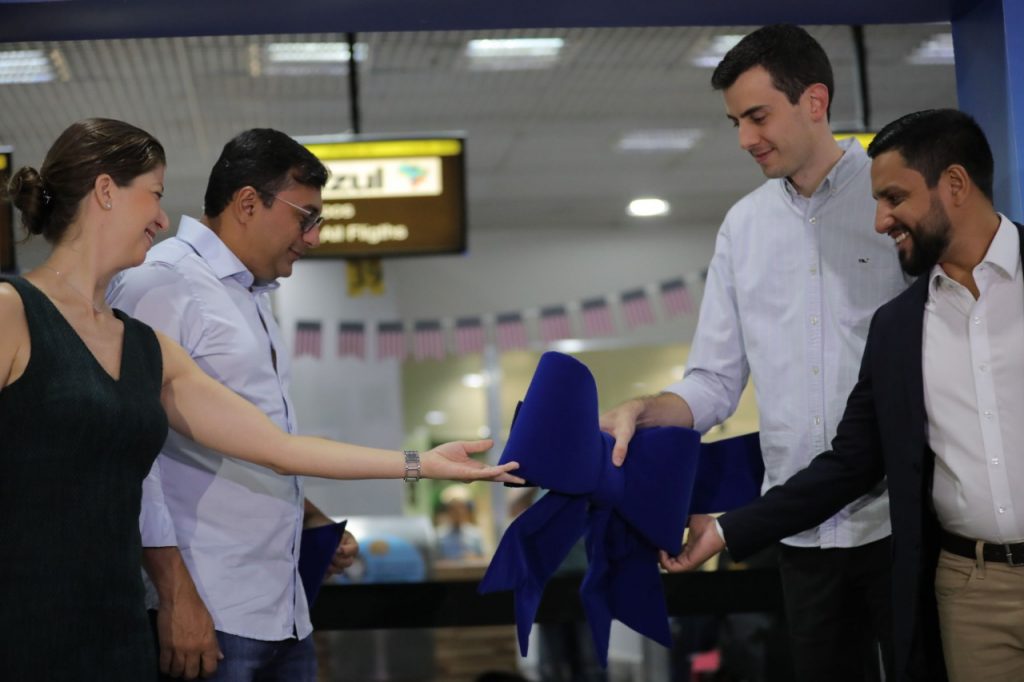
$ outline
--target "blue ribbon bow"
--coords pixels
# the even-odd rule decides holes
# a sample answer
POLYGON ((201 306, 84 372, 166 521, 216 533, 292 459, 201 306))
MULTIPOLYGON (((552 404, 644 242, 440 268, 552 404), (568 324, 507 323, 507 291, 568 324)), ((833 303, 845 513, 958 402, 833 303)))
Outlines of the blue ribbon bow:
POLYGON ((580 591, 600 663, 606 667, 611 618, 615 618, 640 633, 670 648, 671 639, 657 562, 658 549, 677 554, 689 514, 726 511, 758 496, 763 472, 757 433, 701 446, 699 433, 687 428, 663 427, 639 430, 629 444, 629 455, 621 468, 611 464, 612 437, 599 429, 596 383, 586 366, 569 356, 549 351, 542 356, 525 398, 518 409, 501 461, 519 461, 518 475, 550 491, 516 519, 506 531, 478 589, 482 593, 511 589, 515 591, 515 614, 521 654, 526 655, 530 630, 546 583, 584 532, 589 565, 580 591))

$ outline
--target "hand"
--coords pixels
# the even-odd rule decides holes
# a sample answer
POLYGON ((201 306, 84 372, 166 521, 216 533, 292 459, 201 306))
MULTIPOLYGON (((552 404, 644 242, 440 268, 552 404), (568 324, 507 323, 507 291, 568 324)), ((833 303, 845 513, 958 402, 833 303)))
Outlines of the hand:
POLYGON ((616 439, 612 452, 612 461, 615 466, 622 466, 627 455, 629 443, 635 433, 637 421, 644 408, 644 400, 636 398, 625 402, 601 416, 599 422, 601 430, 610 434, 616 439))
POLYGON ((710 558, 725 549, 725 543, 715 527, 715 518, 709 515, 697 514, 689 516, 689 535, 681 553, 675 558, 660 550, 660 565, 669 572, 680 572, 692 570, 697 568, 710 558))
POLYGON ((168 603, 162 602, 157 615, 157 625, 160 656, 160 671, 168 676, 189 679, 212 676, 217 669, 219 660, 223 658, 215 634, 212 618, 199 596, 193 591, 192 595, 178 598, 168 603))
POLYGON ((511 462, 498 466, 488 466, 470 457, 469 455, 486 451, 493 445, 493 441, 489 440, 460 441, 445 443, 422 454, 422 474, 425 478, 454 480, 467 482, 477 480, 487 480, 520 484, 525 483, 524 479, 507 473, 519 468, 518 462, 511 462))
POLYGON ((345 531, 328 567, 325 577, 325 579, 330 577, 344 570, 353 564, 359 552, 359 544, 352 534, 347 531, 345 531))

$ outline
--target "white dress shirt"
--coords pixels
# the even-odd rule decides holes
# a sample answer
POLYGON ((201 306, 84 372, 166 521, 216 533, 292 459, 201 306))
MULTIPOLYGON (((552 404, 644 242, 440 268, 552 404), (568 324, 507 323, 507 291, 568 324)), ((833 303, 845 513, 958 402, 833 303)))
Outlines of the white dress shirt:
MULTIPOLYGON (((140 525, 144 547, 177 546, 218 630, 240 636, 269 641, 308 636, 312 629, 297 564, 303 519, 303 487, 300 477, 278 475, 268 468, 223 456, 171 430, 164 448, 144 484, 140 525)), ((205 372, 258 407, 279 427, 292 434, 297 430, 289 388, 289 354, 271 309, 268 292, 278 284, 254 285, 254 277, 213 231, 194 219, 183 216, 176 236, 152 247, 144 264, 121 274, 108 289, 110 304, 145 322, 181 344, 205 372)))
MULTIPOLYGON (((683 397, 694 411, 695 427, 702 432, 731 416, 749 376, 753 381, 760 415, 760 439, 766 471, 762 490, 781 484, 829 447, 857 377, 872 313, 907 286, 891 239, 873 231, 875 207, 870 188, 870 160, 854 139, 842 142, 844 154, 810 198, 801 197, 786 179, 770 179, 731 207, 719 232, 684 378, 666 389, 683 397)), ((816 528, 785 539, 792 546, 832 548, 858 546, 886 537, 890 532, 887 498, 883 484, 816 528)))
POLYGON ((1024 541, 1024 500, 1015 500, 1024 490, 1024 286, 1022 279, 1018 230, 1004 216, 983 260, 972 270, 980 295, 976 301, 967 288, 947 276, 939 264, 930 273, 929 297, 924 313, 923 374, 928 443, 935 455, 933 502, 942 528, 965 537, 1002 543, 1024 541))

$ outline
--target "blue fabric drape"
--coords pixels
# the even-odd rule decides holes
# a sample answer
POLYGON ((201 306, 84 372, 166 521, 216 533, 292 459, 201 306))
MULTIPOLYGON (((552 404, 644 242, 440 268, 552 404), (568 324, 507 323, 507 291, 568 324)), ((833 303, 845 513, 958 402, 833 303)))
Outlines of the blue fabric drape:
POLYGON ((759 496, 763 467, 756 433, 702 446, 699 432, 684 428, 664 427, 639 430, 629 444, 629 455, 621 469, 610 462, 614 439, 599 430, 596 383, 586 366, 569 356, 552 352, 543 354, 523 402, 519 406, 501 462, 519 461, 518 476, 549 491, 513 522, 505 533, 479 588, 482 593, 511 589, 515 591, 515 614, 521 653, 525 656, 529 634, 545 585, 575 543, 585 534, 589 565, 580 592, 600 662, 606 666, 611 619, 615 619, 666 646, 672 646, 657 561, 658 548, 677 554, 689 514, 726 511, 759 496))

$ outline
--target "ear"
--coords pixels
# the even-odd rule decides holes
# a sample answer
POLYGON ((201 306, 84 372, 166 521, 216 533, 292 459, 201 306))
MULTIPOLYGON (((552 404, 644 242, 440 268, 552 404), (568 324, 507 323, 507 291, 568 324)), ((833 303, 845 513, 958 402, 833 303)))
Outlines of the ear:
POLYGON ((814 83, 807 87, 801 97, 801 99, 806 101, 809 113, 813 122, 818 122, 823 120, 827 120, 830 100, 827 86, 821 83, 814 83))
POLYGON ((246 186, 237 190, 232 199, 230 207, 237 222, 241 224, 246 224, 254 216, 257 206, 261 201, 259 194, 252 186, 246 186))
POLYGON ((92 192, 92 196, 101 208, 108 209, 112 207, 112 195, 117 186, 112 177, 108 174, 103 173, 97 176, 94 182, 94 186, 92 192))
POLYGON ((968 173, 962 165, 958 164, 954 164, 945 169, 940 177, 940 184, 944 185, 953 206, 963 206, 974 191, 974 186, 968 173))

